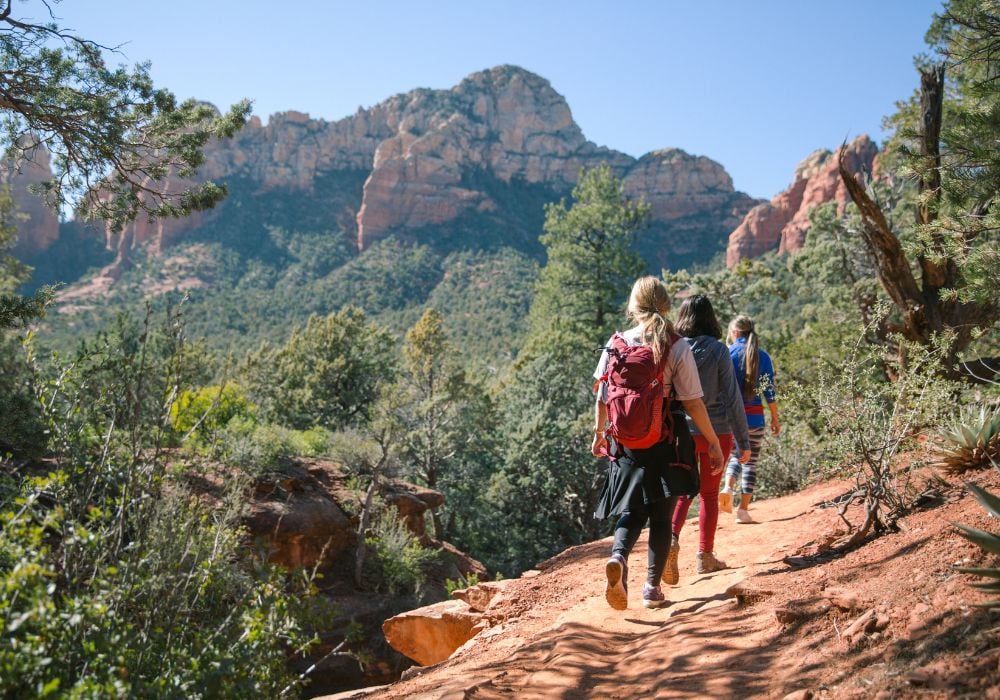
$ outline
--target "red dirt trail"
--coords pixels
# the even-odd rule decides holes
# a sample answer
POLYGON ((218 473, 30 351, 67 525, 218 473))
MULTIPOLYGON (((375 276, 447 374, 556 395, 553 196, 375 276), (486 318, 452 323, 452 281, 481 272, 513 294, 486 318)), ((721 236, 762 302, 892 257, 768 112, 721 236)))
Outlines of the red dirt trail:
MULTIPOLYGON (((494 624, 444 662, 432 667, 413 669, 394 685, 339 694, 328 698, 412 698, 449 700, 463 698, 722 698, 769 697, 821 698, 1000 697, 1000 615, 971 605, 989 598, 969 586, 975 578, 955 571, 955 566, 997 566, 999 562, 955 534, 950 522, 962 522, 994 532, 1000 527, 960 485, 942 484, 926 504, 902 520, 899 532, 885 534, 839 557, 823 551, 845 528, 834 508, 819 506, 849 491, 847 482, 828 482, 782 498, 752 504, 753 525, 735 525, 732 515, 721 514, 716 553, 734 568, 708 575, 694 573, 697 521, 689 520, 681 538, 680 585, 664 588, 672 604, 652 611, 640 606, 646 559, 645 532, 629 558, 629 609, 613 611, 604 600, 604 562, 610 552, 610 538, 573 548, 540 565, 541 573, 512 581, 490 622, 494 624), (849 639, 846 633, 853 620, 870 611, 878 626, 849 639), (834 589, 846 589, 858 607, 845 610, 827 601, 834 589), (726 591, 740 581, 743 593, 737 600, 726 591)), ((972 480, 1000 493, 1000 475, 989 469, 971 474, 972 480)), ((847 518, 860 524, 859 506, 852 506, 847 518)))

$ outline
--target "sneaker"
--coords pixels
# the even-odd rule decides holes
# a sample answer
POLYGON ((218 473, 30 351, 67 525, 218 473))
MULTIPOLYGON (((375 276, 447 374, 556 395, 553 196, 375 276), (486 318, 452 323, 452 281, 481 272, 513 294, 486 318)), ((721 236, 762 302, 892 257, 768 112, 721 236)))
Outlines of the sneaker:
POLYGON ((736 512, 736 522, 739 524, 749 524, 754 522, 747 509, 739 508, 736 512))
POLYGON ((627 565, 623 556, 616 553, 606 561, 606 573, 607 583, 605 595, 608 604, 615 610, 625 610, 627 606, 627 565))
POLYGON ((722 512, 729 513, 733 513, 733 492, 729 487, 725 487, 718 495, 718 499, 719 507, 722 512))
POLYGON ((728 568, 725 562, 717 558, 713 552, 697 552, 697 574, 703 574, 710 573, 728 568))
POLYGON ((661 607, 665 605, 669 602, 665 597, 659 585, 652 586, 646 583, 643 589, 643 603, 644 607, 652 609, 661 607))
POLYGON ((665 569, 662 576, 663 582, 669 585, 676 585, 679 581, 679 571, 678 567, 679 549, 679 539, 677 535, 672 535, 665 569))

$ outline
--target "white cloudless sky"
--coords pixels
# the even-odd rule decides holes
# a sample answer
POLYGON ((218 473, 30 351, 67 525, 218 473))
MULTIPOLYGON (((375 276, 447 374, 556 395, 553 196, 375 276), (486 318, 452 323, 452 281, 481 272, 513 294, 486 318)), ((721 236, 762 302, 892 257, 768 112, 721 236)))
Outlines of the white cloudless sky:
MULTIPOLYGON (((732 176, 737 189, 767 199, 788 186, 796 164, 817 148, 831 148, 864 132, 880 141, 882 119, 919 84, 912 57, 925 50, 923 36, 941 0, 646 0, 612 2, 605 0, 353 0, 170 0, 64 0, 53 7, 64 24, 105 45, 121 47, 117 63, 151 62, 153 79, 182 98, 199 97, 223 107, 249 97, 261 118, 292 109, 332 121, 416 87, 449 88, 471 73, 508 62, 542 75, 565 97, 586 138, 637 157, 656 148, 675 147, 719 161, 732 176)), ((36 2, 20 2, 14 8, 42 19, 36 2)))

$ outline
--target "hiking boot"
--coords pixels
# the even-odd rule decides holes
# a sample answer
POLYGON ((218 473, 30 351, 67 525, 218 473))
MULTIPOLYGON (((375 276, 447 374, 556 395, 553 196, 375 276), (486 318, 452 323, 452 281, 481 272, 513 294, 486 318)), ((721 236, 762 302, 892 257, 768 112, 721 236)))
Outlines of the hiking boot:
POLYGON ((606 561, 606 573, 607 583, 605 595, 608 604, 615 610, 625 610, 627 606, 627 565, 624 557, 620 554, 615 553, 606 561))
POLYGON ((727 485, 718 495, 719 508, 722 512, 729 513, 733 513, 733 492, 727 485))
POLYGON ((676 585, 679 581, 679 571, 678 567, 679 549, 679 540, 678 535, 673 534, 671 538, 671 544, 669 550, 665 569, 662 577, 664 582, 669 585, 676 585))
POLYGON ((741 524, 750 524, 754 522, 747 509, 742 508, 738 508, 736 512, 736 523, 741 524))
POLYGON ((710 573, 728 568, 725 562, 717 558, 713 552, 697 552, 697 574, 703 574, 710 573))
POLYGON ((644 607, 652 609, 661 607, 665 605, 669 602, 665 597, 659 585, 655 586, 645 583, 643 590, 643 603, 644 607))

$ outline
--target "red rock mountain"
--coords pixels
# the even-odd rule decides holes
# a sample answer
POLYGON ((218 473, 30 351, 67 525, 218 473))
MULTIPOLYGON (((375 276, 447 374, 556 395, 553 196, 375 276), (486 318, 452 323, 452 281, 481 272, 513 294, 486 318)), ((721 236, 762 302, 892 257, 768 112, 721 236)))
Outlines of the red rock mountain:
POLYGON ((59 223, 57 213, 45 204, 42 198, 29 191, 29 186, 50 180, 52 176, 51 171, 49 153, 42 147, 37 147, 30 152, 31 159, 18 164, 8 162, 0 171, 0 184, 9 186, 19 214, 26 218, 14 222, 17 228, 17 241, 12 252, 16 257, 27 258, 42 252, 59 238, 59 223))
MULTIPOLYGON (((718 249, 756 200, 734 190, 730 177, 717 162, 674 149, 651 152, 639 159, 594 144, 584 137, 564 98, 543 78, 514 66, 501 66, 471 75, 449 90, 416 89, 332 123, 294 111, 273 115, 265 126, 256 116, 235 138, 210 145, 198 177, 219 181, 239 180, 245 190, 259 194, 280 189, 299 193, 302 207, 321 206, 309 203, 311 194, 338 177, 346 181, 335 198, 321 202, 328 225, 350 232, 360 251, 387 235, 430 230, 431 239, 441 230, 472 238, 484 218, 501 230, 512 229, 515 238, 534 241, 539 233, 542 202, 568 195, 581 169, 607 163, 623 181, 630 196, 643 196, 652 206, 653 220, 640 245, 652 265, 677 264, 718 249), (533 201, 518 195, 525 190, 537 193, 533 201), (520 208, 532 211, 529 224, 520 208)), ((155 254, 212 219, 223 220, 236 197, 232 196, 214 211, 185 219, 153 222, 138 221, 120 235, 108 234, 107 243, 122 262, 134 247, 145 246, 155 254)))
MULTIPOLYGON (((849 196, 839 176, 835 154, 825 149, 813 153, 797 166, 792 185, 769 202, 760 204, 751 209, 742 222, 730 235, 726 259, 727 266, 731 268, 743 258, 752 258, 776 249, 780 252, 793 252, 802 248, 809 225, 809 213, 815 206, 832 201, 837 202, 840 212, 849 200, 849 196)), ((845 156, 845 164, 852 173, 871 173, 878 148, 868 136, 862 135, 849 144, 845 156)))

